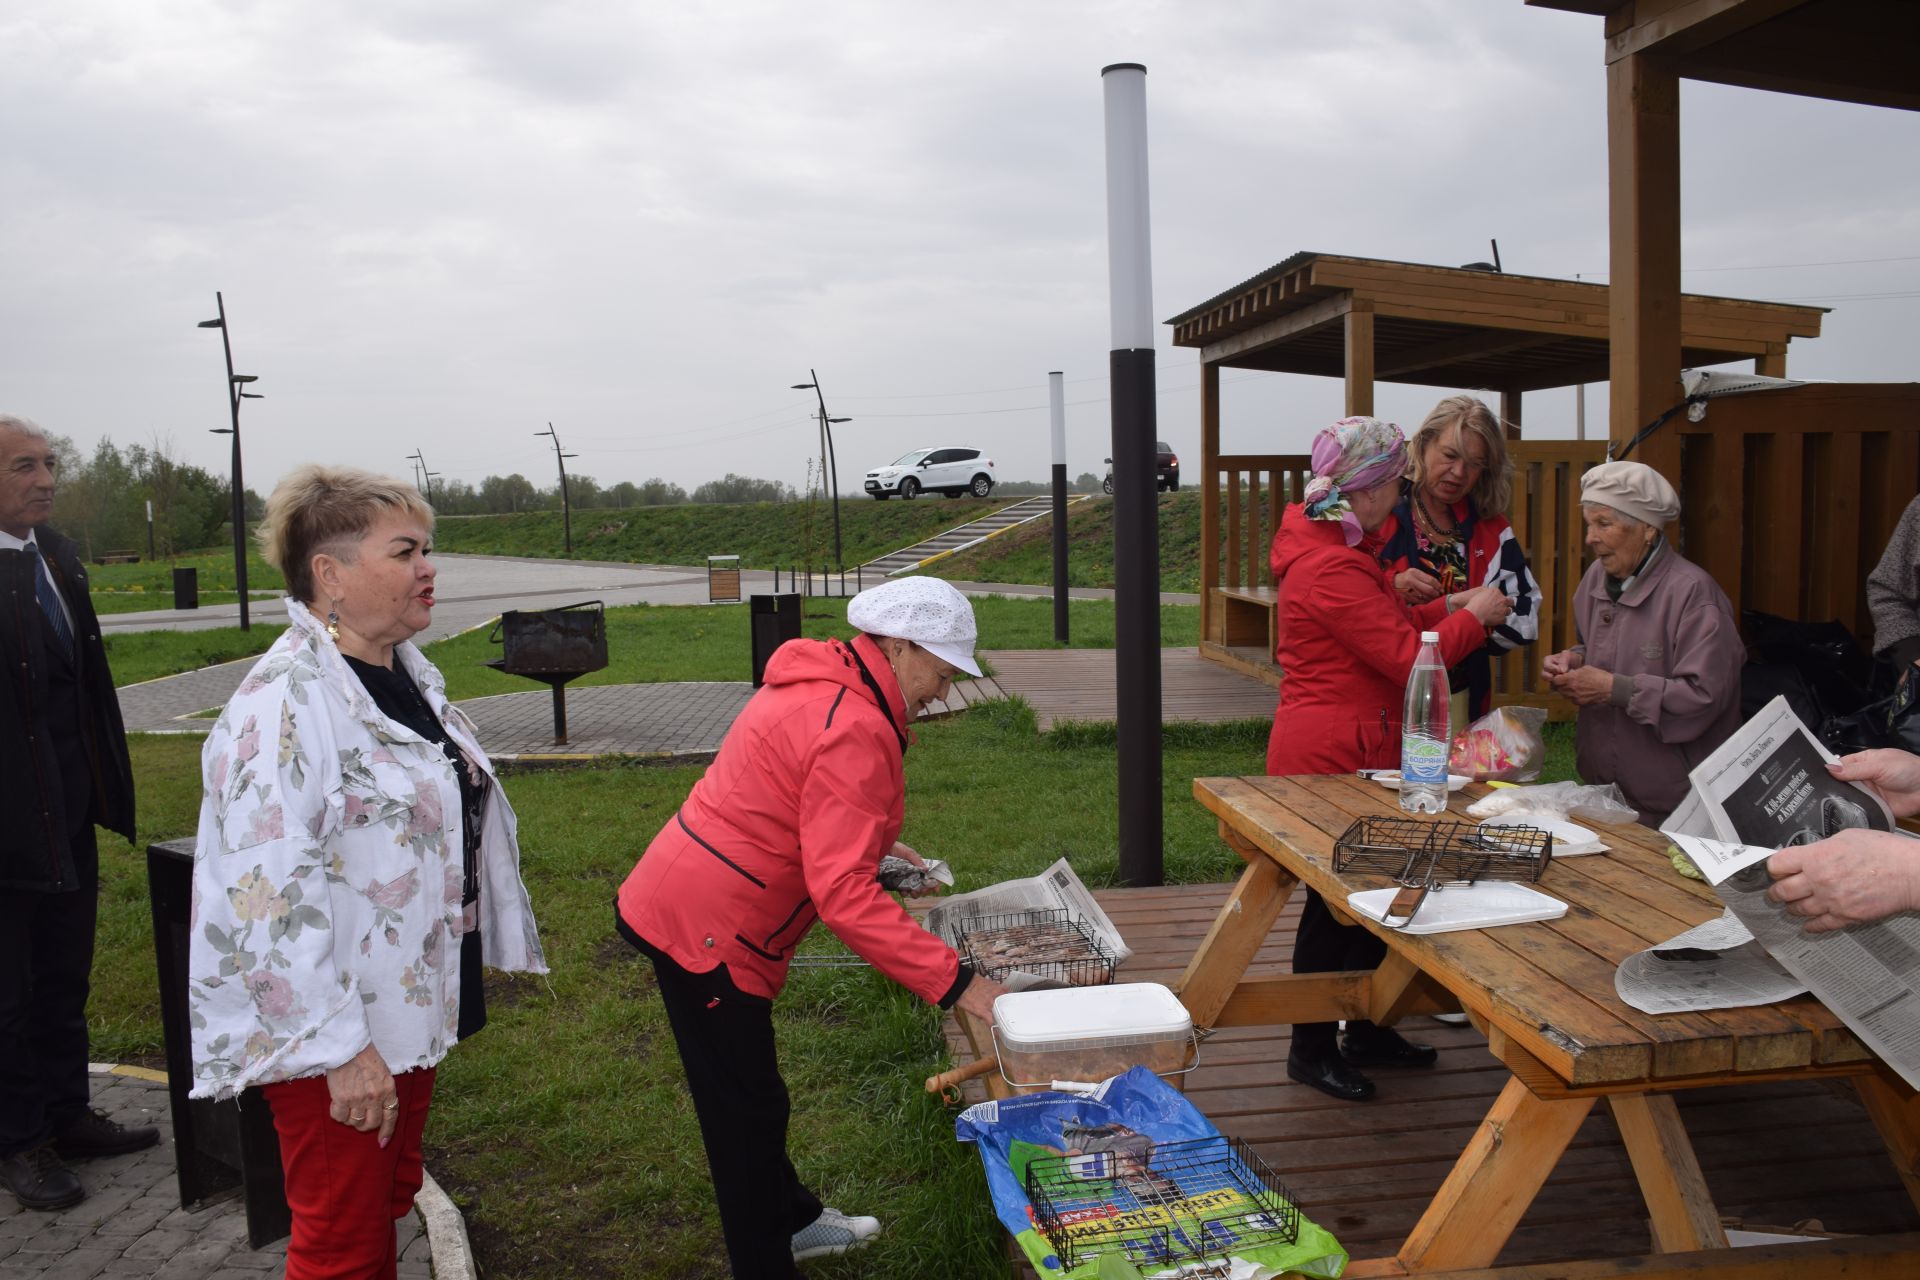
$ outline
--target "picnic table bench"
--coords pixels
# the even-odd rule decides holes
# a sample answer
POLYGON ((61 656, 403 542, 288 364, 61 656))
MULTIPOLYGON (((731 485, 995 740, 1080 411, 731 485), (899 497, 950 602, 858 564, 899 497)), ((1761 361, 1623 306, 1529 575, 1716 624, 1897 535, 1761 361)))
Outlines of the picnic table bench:
MULTIPOLYGON (((1910 1198, 1920 1206, 1920 1100, 1811 995, 1765 1007, 1658 1016, 1640 1013, 1616 998, 1612 977, 1620 960, 1719 913, 1712 891, 1673 872, 1661 834, 1638 825, 1599 828, 1611 854, 1554 861, 1538 885, 1571 907, 1561 920, 1421 936, 1358 920, 1388 943, 1387 958, 1372 972, 1246 977, 1249 964, 1295 887, 1306 883, 1339 908, 1351 890, 1384 887, 1382 877, 1332 871, 1332 844, 1355 818, 1400 815, 1392 792, 1355 776, 1197 778, 1194 795, 1218 817, 1221 836, 1248 864, 1176 986, 1198 1026, 1217 1028, 1370 1017, 1387 1024, 1408 1013, 1463 1008, 1511 1076, 1418 1223, 1392 1257, 1356 1260, 1348 1275, 1423 1275, 1490 1267, 1596 1102, 1605 1099, 1623 1139, 1662 1254, 1688 1253, 1687 1274, 1798 1275, 1790 1264, 1754 1272, 1755 1253, 1731 1250, 1674 1099, 1678 1092, 1721 1085, 1816 1079, 1846 1080, 1857 1091, 1893 1158, 1910 1198)), ((1920 1275, 1920 1236, 1898 1235, 1822 1244, 1854 1258, 1860 1275, 1920 1275)), ((1667 1274, 1646 1257, 1590 1265, 1594 1276, 1667 1274)), ((1477 786, 1454 800, 1456 809, 1485 791, 1477 786)))

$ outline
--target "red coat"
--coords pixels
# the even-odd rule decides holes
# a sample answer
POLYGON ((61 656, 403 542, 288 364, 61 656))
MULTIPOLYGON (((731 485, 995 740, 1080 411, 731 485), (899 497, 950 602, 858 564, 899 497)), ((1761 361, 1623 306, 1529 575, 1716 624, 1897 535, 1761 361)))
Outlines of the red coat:
POLYGON ((724 962, 739 989, 772 998, 783 988, 790 957, 817 917, 885 975, 932 1003, 946 996, 956 981, 959 961, 953 949, 920 927, 875 879, 879 861, 896 841, 903 822, 905 702, 888 662, 873 642, 861 636, 852 642, 793 640, 778 648, 766 668, 765 683, 733 722, 711 767, 650 845, 616 896, 620 916, 634 931, 690 972, 705 973, 724 962))
POLYGON ((1310 520, 1299 504, 1287 506, 1270 556, 1279 590, 1279 641, 1276 654, 1284 677, 1267 756, 1268 775, 1319 774, 1398 766, 1405 685, 1419 648, 1420 629, 1438 630, 1443 661, 1451 667, 1486 643, 1486 631, 1470 612, 1445 613, 1444 597, 1409 611, 1392 590, 1370 540, 1349 548, 1339 522, 1310 520))

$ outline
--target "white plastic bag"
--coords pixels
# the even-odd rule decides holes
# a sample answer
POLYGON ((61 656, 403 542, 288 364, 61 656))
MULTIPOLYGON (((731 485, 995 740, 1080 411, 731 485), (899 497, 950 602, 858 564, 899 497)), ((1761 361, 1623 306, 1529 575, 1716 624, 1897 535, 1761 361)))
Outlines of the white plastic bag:
POLYGON ((1530 782, 1539 776, 1545 752, 1542 728, 1548 713, 1544 708, 1510 706, 1496 708, 1454 737, 1448 771, 1480 781, 1530 782))
POLYGON ((1533 786, 1519 786, 1498 789, 1469 806, 1466 811, 1469 816, 1483 819, 1503 814, 1525 812, 1606 824, 1624 824, 1637 821, 1640 813, 1627 803, 1617 784, 1584 785, 1574 781, 1533 786))

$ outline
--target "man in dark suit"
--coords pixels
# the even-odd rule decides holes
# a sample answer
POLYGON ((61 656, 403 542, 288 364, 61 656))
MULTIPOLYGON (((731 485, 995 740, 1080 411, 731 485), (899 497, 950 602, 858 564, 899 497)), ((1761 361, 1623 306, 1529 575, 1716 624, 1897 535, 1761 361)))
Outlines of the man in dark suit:
POLYGON ((131 839, 135 833, 132 776, 121 716, 82 565, 72 542, 51 529, 56 459, 47 435, 29 420, 0 413, 0 773, 7 799, 0 831, 0 1179, 25 1208, 60 1209, 84 1199, 85 1189, 63 1160, 134 1152, 158 1142, 157 1129, 124 1127, 90 1106, 86 1008, 100 882, 95 823, 131 839))

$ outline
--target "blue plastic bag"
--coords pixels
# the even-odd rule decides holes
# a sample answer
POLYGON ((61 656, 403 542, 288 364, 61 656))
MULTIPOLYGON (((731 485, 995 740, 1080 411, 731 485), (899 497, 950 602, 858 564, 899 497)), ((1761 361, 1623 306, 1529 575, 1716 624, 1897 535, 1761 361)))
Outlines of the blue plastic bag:
MULTIPOLYGON (((1218 1130, 1179 1092, 1142 1066, 1105 1081, 1089 1094, 1042 1092, 979 1104, 962 1112, 956 1120, 956 1139, 978 1145, 996 1214, 1041 1274, 1076 1280, 1102 1275, 1097 1260, 1081 1262, 1069 1271, 1038 1229, 1022 1176, 1033 1157, 1104 1148, 1106 1159, 1137 1159, 1141 1164, 1156 1145, 1220 1137, 1218 1130)), ((1256 1280, 1290 1271, 1327 1280, 1340 1276, 1348 1257, 1335 1238, 1302 1216, 1294 1245, 1268 1244, 1232 1252, 1250 1265, 1234 1274, 1256 1280)), ((1174 1216, 1168 1215, 1169 1230, 1181 1230, 1174 1216)), ((1103 1156, 1087 1156, 1096 1164, 1103 1156)))

